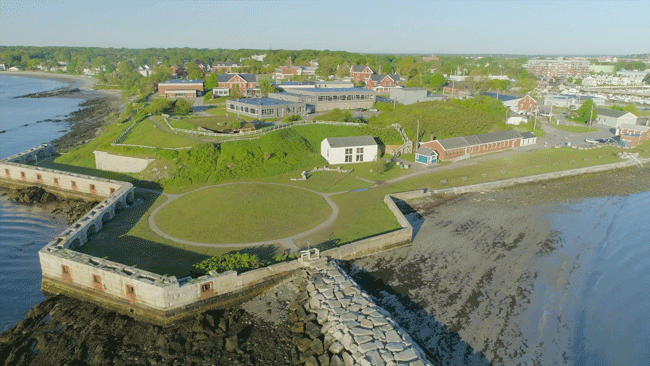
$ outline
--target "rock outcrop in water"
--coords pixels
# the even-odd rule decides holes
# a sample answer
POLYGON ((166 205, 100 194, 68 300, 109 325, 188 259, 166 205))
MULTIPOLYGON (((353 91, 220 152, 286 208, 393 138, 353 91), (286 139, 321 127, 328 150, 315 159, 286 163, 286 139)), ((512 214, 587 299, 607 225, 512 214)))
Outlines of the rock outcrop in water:
POLYGON ((96 201, 89 201, 77 199, 66 199, 59 197, 52 193, 38 186, 29 186, 31 187, 20 188, 12 191, 10 195, 12 201, 27 204, 51 204, 54 208, 51 212, 65 216, 69 223, 74 222, 84 215, 100 202, 96 201))

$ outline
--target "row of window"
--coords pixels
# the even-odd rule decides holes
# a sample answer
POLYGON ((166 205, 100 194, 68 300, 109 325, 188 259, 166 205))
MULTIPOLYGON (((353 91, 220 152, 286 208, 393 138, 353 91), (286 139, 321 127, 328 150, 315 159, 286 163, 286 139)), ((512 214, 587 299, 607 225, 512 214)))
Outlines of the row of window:
MULTIPOLYGON (((53 177, 53 185, 56 187, 60 187, 60 181, 58 177, 53 177)), ((89 184, 89 189, 90 193, 96 194, 96 188, 95 184, 89 184)), ((43 178, 42 174, 36 174, 36 181, 39 183, 43 183, 43 178)), ((78 190, 77 182, 70 180, 72 190, 78 190)), ((5 176, 7 179, 11 179, 11 174, 9 169, 5 169, 5 176)), ((20 176, 21 180, 27 180, 25 171, 21 171, 20 176)), ((111 186, 110 190, 110 194, 112 194, 117 190, 111 186)))
POLYGON ((334 95, 318 96, 318 101, 344 101, 361 100, 372 99, 372 95, 368 95, 362 94, 363 95, 356 94, 358 95, 334 95))

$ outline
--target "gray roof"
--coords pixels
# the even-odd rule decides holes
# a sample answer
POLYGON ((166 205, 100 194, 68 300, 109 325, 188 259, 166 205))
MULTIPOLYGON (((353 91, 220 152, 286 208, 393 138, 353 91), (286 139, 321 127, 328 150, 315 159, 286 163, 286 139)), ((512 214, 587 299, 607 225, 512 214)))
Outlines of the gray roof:
POLYGON ((352 67, 352 71, 355 72, 362 72, 366 69, 367 65, 353 65, 352 67))
POLYGON ((168 80, 163 83, 158 83, 161 84, 199 84, 199 83, 203 84, 203 80, 196 80, 176 79, 171 79, 169 80, 168 80))
POLYGON ((524 98, 522 96, 506 95, 497 93, 489 92, 484 92, 480 94, 486 96, 496 99, 497 99, 503 102, 503 101, 507 101, 524 98))
POLYGON ((451 138, 438 141, 442 147, 446 150, 470 146, 503 141, 513 139, 522 138, 521 134, 514 130, 506 130, 504 131, 499 131, 485 134, 451 138))
POLYGON ((613 117, 618 118, 630 112, 601 108, 598 108, 598 115, 613 117))
POLYGON ((526 131, 521 133, 522 138, 527 139, 531 138, 535 138, 536 137, 532 132, 526 131))
POLYGON ((416 153, 420 155, 431 156, 437 156, 437 152, 434 150, 424 146, 422 146, 417 149, 416 153))
POLYGON ((330 147, 335 148, 345 147, 364 146, 376 146, 377 144, 373 136, 366 135, 364 136, 356 136, 340 137, 326 138, 330 147))
POLYGON ((257 75, 255 74, 250 74, 236 73, 234 74, 219 74, 218 77, 218 82, 227 82, 237 75, 239 76, 247 82, 256 82, 257 80, 257 75))
POLYGON ((263 107, 261 106, 276 105, 282 105, 293 104, 293 102, 286 101, 277 99, 267 98, 248 98, 244 99, 230 100, 230 102, 235 102, 248 104, 263 107))

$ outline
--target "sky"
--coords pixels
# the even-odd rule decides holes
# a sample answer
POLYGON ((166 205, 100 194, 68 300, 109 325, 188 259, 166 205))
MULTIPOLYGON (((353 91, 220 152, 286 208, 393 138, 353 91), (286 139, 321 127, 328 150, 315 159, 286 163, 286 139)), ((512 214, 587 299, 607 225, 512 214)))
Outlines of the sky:
POLYGON ((86 46, 127 48, 176 47, 242 49, 323 49, 365 53, 474 54, 573 55, 620 55, 650 53, 650 0, 634 1, 528 1, 522 0, 500 1, 336 1, 228 1, 52 0, 0 0, 0 46, 86 46))

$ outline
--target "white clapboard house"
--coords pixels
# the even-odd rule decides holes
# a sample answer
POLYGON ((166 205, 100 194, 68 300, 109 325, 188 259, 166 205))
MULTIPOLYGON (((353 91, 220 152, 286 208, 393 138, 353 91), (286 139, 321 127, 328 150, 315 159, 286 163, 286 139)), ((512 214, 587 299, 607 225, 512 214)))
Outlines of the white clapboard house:
POLYGON ((378 145, 372 136, 368 135, 364 136, 334 137, 324 139, 321 143, 321 155, 327 160, 329 164, 341 164, 374 161, 378 158, 378 145))

